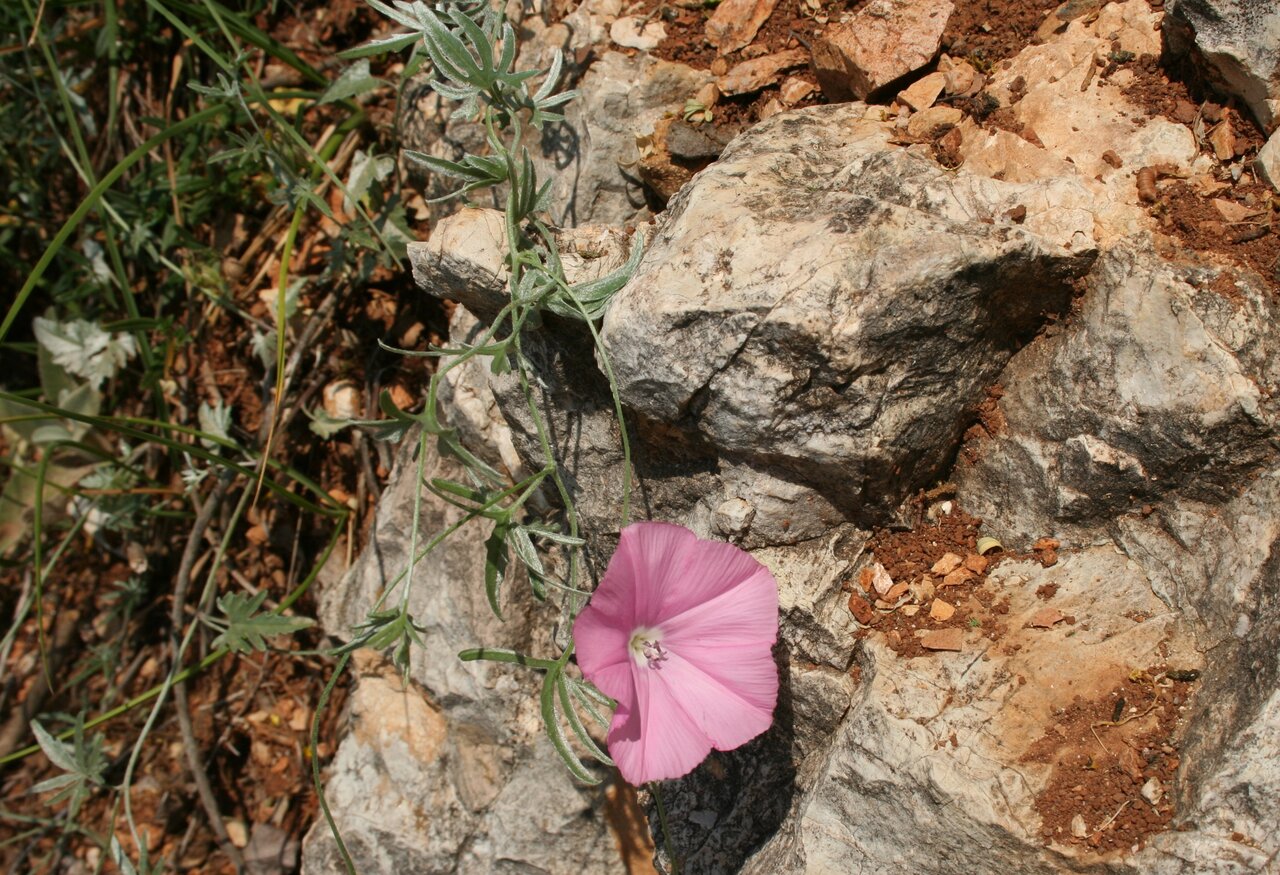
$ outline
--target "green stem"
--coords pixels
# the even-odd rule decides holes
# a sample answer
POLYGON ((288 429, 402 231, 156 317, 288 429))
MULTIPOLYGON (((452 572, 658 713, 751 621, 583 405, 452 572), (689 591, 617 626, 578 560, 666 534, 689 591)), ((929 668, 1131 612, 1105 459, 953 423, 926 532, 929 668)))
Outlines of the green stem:
POLYGON ((654 798, 660 825, 663 835, 663 843, 671 869, 669 875, 679 875, 681 867, 678 859, 675 853, 667 821, 666 813, 660 786, 657 782, 650 782, 648 786, 654 798))

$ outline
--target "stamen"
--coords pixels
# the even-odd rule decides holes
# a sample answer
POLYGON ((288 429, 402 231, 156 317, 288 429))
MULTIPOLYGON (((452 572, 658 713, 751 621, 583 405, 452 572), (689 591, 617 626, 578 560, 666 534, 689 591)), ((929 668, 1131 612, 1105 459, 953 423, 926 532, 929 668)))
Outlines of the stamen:
POLYGON ((662 634, 661 630, 655 628, 641 627, 634 630, 629 641, 630 652, 637 663, 646 667, 656 669, 661 668, 661 663, 667 660, 669 652, 661 643, 662 634))
POLYGON ((649 668, 660 668, 659 663, 668 659, 668 653, 662 645, 660 641, 652 641, 646 640, 643 645, 643 653, 647 661, 649 668))

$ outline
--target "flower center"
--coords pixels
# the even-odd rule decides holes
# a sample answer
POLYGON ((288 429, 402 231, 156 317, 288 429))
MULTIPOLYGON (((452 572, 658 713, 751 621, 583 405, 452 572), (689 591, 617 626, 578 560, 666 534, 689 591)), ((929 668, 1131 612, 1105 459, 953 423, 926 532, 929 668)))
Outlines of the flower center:
POLYGON ((661 663, 668 658, 669 651, 664 648, 661 642, 662 632, 658 629, 642 627, 635 630, 630 639, 629 648, 633 658, 638 664, 653 669, 661 669, 661 663))

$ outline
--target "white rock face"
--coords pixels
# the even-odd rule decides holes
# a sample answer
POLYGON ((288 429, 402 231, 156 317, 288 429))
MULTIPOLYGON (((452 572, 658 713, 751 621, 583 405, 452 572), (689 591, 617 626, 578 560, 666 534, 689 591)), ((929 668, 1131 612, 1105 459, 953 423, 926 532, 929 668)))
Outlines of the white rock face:
POLYGON ((1076 325, 1032 345, 1015 357, 1000 379, 1005 391, 999 405, 1007 425, 998 434, 972 442, 955 472, 965 506, 984 519, 997 536, 1022 543, 1050 532, 1107 538, 1105 523, 1176 493, 1201 502, 1220 503, 1276 458, 1274 439, 1279 412, 1272 396, 1280 387, 1280 313, 1273 296, 1257 285, 1240 281, 1235 302, 1207 289, 1214 273, 1178 269, 1139 244, 1125 244, 1106 253, 1092 272, 1076 325))
POLYGON ((1028 207, 1030 224, 1035 213, 1076 215, 1096 243, 1104 246, 1151 227, 1151 220, 1136 194, 1136 171, 1145 166, 1168 165, 1185 174, 1205 169, 1191 130, 1160 116, 1150 117, 1126 98, 1122 89, 1132 82, 1132 71, 1121 70, 1108 79, 1098 75, 1097 59, 1111 53, 1113 43, 1136 56, 1160 54, 1159 15, 1143 0, 1106 4, 1092 22, 1087 16, 1073 20, 1064 33, 1040 45, 1031 45, 992 72, 988 90, 1011 113, 1014 124, 1034 133, 1040 145, 1002 128, 991 132, 968 118, 961 124, 963 167, 971 172, 1019 182, 1068 178, 1079 184, 1066 195, 1028 207), (1110 151, 1120 166, 1112 166, 1102 157, 1110 151))
MULTIPOLYGON (((616 873, 620 865, 618 844, 602 813, 606 801, 602 789, 576 786, 545 738, 537 711, 538 677, 491 663, 459 661, 457 652, 480 644, 549 653, 550 643, 544 623, 537 623, 525 580, 509 579, 503 589, 504 624, 491 614, 483 591, 485 524, 464 536, 447 540, 415 569, 409 612, 424 628, 421 647, 413 648, 409 687, 404 686, 397 671, 368 651, 357 651, 348 733, 328 769, 327 794, 341 833, 361 873, 531 871, 554 873, 616 873)), ((367 548, 342 580, 320 592, 319 617, 326 631, 347 641, 383 593, 407 569, 414 508, 416 435, 409 435, 402 447, 367 548)), ((501 459, 511 440, 500 422, 482 423, 475 418, 481 409, 464 405, 451 413, 471 426, 462 430, 478 453, 501 459)), ((309 875, 346 872, 326 822, 320 820, 304 842, 303 871, 309 875)), ((425 492, 421 501, 418 545, 460 519, 462 511, 425 492)), ((465 398, 462 387, 483 388, 487 363, 478 359, 457 369, 468 372, 452 385, 454 404, 465 398)), ((465 478, 457 463, 438 456, 428 447, 424 477, 465 478)), ((476 398, 484 410, 492 409, 492 399, 485 388, 476 398)), ((467 331, 464 319, 454 329, 467 331)))
POLYGON ((783 114, 747 132, 673 201, 632 282, 617 295, 604 321, 603 338, 625 403, 644 417, 694 430, 729 457, 769 463, 818 488, 839 485, 839 498, 823 493, 856 517, 892 505, 937 474, 959 436, 963 410, 972 409, 1004 363, 1069 298, 1068 280, 1086 270, 1095 252, 1088 224, 1072 227, 1070 213, 1036 214, 1020 227, 1004 214, 1077 184, 1067 179, 1016 184, 942 169, 933 161, 887 145, 891 128, 854 103, 783 114))
POLYGON ((1280 117, 1280 8, 1266 0, 1169 0, 1163 25, 1171 50, 1177 55, 1189 55, 1207 69, 1220 88, 1241 98, 1265 130, 1272 131, 1280 117))
POLYGON ((915 873, 1061 872, 1071 868, 1070 851, 1042 841, 1032 802, 1049 778, 1048 766, 1021 761, 1072 697, 1099 696, 1134 666, 1158 661, 1162 641, 1188 666, 1199 662, 1189 630, 1156 599, 1140 566, 1106 546, 1077 554, 1046 570, 1035 563, 1004 563, 989 585, 1009 602, 1008 633, 993 645, 977 628, 968 632, 961 652, 901 659, 877 635, 866 641, 858 657, 863 679, 855 703, 823 747, 808 756, 818 776, 793 803, 786 826, 742 870, 753 873, 909 871, 915 873), (1059 586, 1053 605, 1076 618, 1080 627, 1028 628, 1029 619, 1045 605, 1035 591, 1046 584, 1059 586), (1138 623, 1124 614, 1150 613, 1151 618, 1138 623))
MULTIPOLYGON (((749 548, 779 580, 781 697, 773 730, 740 750, 718 755, 665 791, 672 838, 688 873, 1124 873, 1241 875, 1275 865, 1280 792, 1280 305, 1257 277, 1165 252, 1134 183, 1139 167, 1164 163, 1187 175, 1206 169, 1187 127, 1141 113, 1124 99, 1125 71, 1100 77, 1099 52, 1159 53, 1161 16, 1142 0, 1108 4, 989 73, 988 87, 1035 138, 960 122, 960 169, 942 170, 928 146, 891 143, 901 131, 879 108, 850 103, 780 114, 744 134, 681 191, 651 229, 638 275, 615 298, 603 323, 606 352, 619 381, 634 453, 634 515, 673 521, 749 548), (1063 707, 1155 663, 1198 669, 1174 781, 1137 781, 1149 795, 1175 802, 1176 825, 1141 849, 1091 857, 1070 840, 1099 826, 1084 819, 1047 836, 1033 802, 1052 778, 1051 765, 1026 756, 1063 707), (859 638, 845 590, 871 562, 865 528, 908 520, 902 500, 944 478, 1011 550, 1043 535, 1064 540, 1056 566, 1006 560, 984 585, 1008 606, 1000 635, 966 627, 957 651, 904 658, 881 631, 859 638), (998 394, 997 415, 975 430, 978 405, 998 394), (1032 624, 1047 603, 1075 621, 1032 624)), ((546 619, 508 587, 507 625, 490 617, 479 579, 482 532, 451 542, 420 569, 411 609, 428 626, 408 690, 363 657, 351 705, 352 730, 333 762, 329 797, 364 872, 618 872, 623 860, 602 815, 602 796, 572 786, 540 737, 531 676, 453 656, 476 642, 550 651, 546 619)), ((617 538, 623 462, 612 400, 585 328, 551 316, 523 342, 565 481, 582 515, 590 569, 599 574, 617 538)), ((606 53, 586 77, 574 162, 571 222, 643 216, 623 171, 636 133, 710 79, 662 62, 606 53)), ((423 288, 490 316, 505 303, 505 238, 498 214, 473 209, 441 223, 410 255, 423 288)), ((476 363, 449 376, 440 411, 474 453, 513 472, 542 462, 520 387, 476 363)), ((321 618, 331 633, 347 635, 406 559, 415 475, 405 449, 366 553, 344 582, 321 593, 321 618)), ((560 239, 572 280, 600 276, 623 261, 638 237, 582 227, 560 239)), ((304 850, 307 873, 337 871, 332 842, 320 824, 304 850)), ((458 513, 427 496, 422 531, 440 531, 458 513)), ((451 327, 455 341, 476 338, 477 323, 460 307, 451 327)), ((427 474, 459 473, 431 455, 427 474)))

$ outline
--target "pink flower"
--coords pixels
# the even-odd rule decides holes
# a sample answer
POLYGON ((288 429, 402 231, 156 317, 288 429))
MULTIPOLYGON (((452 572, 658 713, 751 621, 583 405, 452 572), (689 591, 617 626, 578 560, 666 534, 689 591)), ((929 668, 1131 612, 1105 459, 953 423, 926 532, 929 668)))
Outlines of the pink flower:
POLYGON ((700 763, 712 748, 731 751, 769 728, 778 692, 778 674, 770 652, 778 633, 778 586, 768 570, 743 550, 728 544, 700 540, 685 527, 646 521, 626 527, 598 589, 574 626, 578 663, 587 679, 619 703, 608 732, 608 748, 624 779, 633 785, 683 776, 700 763))

